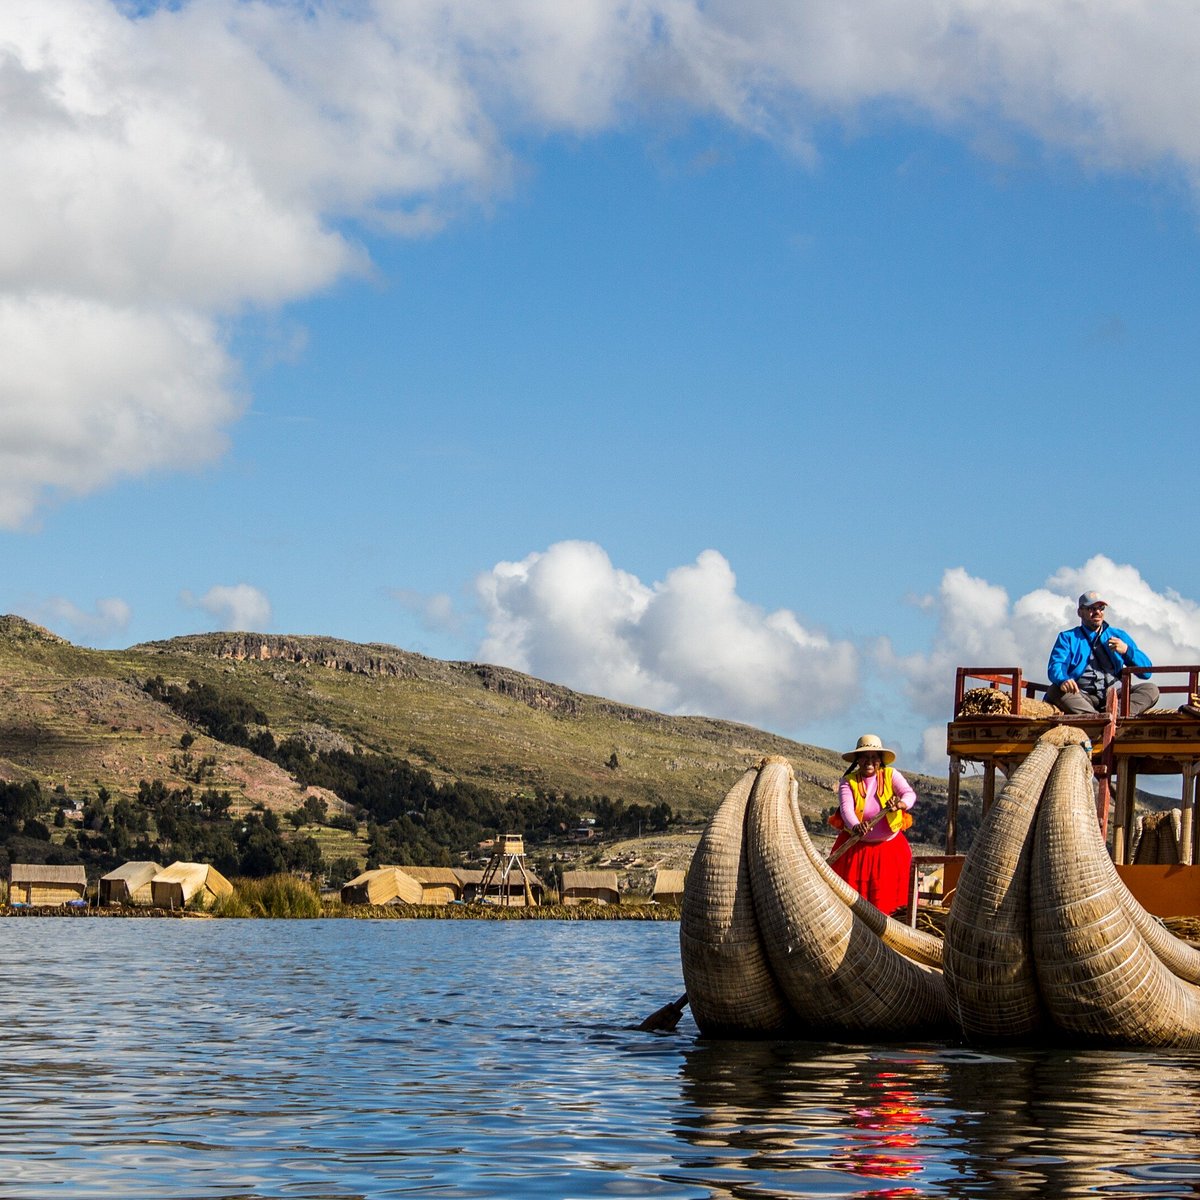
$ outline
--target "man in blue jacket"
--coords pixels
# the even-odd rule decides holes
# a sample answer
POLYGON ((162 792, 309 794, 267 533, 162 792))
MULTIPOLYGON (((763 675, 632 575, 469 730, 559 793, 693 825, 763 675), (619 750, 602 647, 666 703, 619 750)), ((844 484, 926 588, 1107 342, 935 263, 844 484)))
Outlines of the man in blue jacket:
MULTIPOLYGON (((1085 715, 1105 710, 1108 691, 1119 685, 1123 667, 1151 667, 1151 662, 1125 631, 1108 625, 1104 618, 1107 605, 1098 591, 1087 591, 1079 597, 1077 611, 1082 624, 1059 634, 1049 656, 1048 675, 1051 686, 1046 696, 1048 702, 1071 714, 1085 715)), ((1132 683, 1129 714, 1136 715, 1153 706, 1159 698, 1159 689, 1145 675, 1132 683)))

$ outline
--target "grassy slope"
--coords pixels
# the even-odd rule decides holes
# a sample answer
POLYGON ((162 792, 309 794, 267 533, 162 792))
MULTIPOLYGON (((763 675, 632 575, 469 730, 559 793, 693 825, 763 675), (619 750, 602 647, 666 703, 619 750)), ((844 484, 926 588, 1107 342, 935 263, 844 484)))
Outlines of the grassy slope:
MULTIPOLYGON (((599 793, 640 803, 662 801, 697 820, 708 815, 741 772, 765 754, 785 754, 798 772, 801 808, 809 815, 828 808, 842 763, 838 755, 731 722, 657 714, 578 693, 511 672, 422 658, 391 647, 363 647, 327 639, 257 639, 277 653, 303 654, 311 660, 218 657, 229 649, 225 635, 203 635, 110 652, 83 650, 17 618, 0 618, 0 778, 62 783, 73 796, 102 784, 116 796, 136 793, 139 779, 160 777, 172 787, 188 783, 178 744, 187 724, 140 692, 140 682, 153 674, 181 684, 194 677, 249 700, 269 715, 276 740, 298 731, 318 745, 345 745, 403 756, 439 778, 459 778, 507 794, 539 788, 582 795, 599 793), (615 753, 619 766, 606 765, 615 753)), ((193 763, 209 755, 217 761, 201 785, 231 790, 238 806, 259 802, 283 812, 297 806, 303 794, 288 775, 255 756, 199 736, 190 751, 193 763)), ((922 793, 945 793, 945 782, 916 777, 922 793)))

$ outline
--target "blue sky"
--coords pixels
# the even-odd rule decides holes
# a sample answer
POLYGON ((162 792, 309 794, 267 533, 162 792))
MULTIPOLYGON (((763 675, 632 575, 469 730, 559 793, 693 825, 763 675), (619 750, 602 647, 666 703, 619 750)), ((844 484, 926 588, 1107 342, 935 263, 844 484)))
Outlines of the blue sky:
POLYGON ((1199 134, 1180 114, 1196 111, 1200 19, 1189 6, 1097 5, 1084 36, 1068 3, 983 15, 964 1, 914 15, 905 4, 546 3, 272 4, 215 0, 164 6, 18 0, 0 14, 4 59, 0 263, 0 603, 83 645, 114 647, 206 629, 237 628, 387 642, 443 658, 496 660, 576 688, 671 711, 711 713, 837 748, 874 729, 914 764, 937 770, 955 664, 1020 665, 1035 679, 1084 586, 1112 592, 1113 614, 1160 663, 1200 661, 1200 574, 1190 534, 1189 454, 1200 351, 1199 134))

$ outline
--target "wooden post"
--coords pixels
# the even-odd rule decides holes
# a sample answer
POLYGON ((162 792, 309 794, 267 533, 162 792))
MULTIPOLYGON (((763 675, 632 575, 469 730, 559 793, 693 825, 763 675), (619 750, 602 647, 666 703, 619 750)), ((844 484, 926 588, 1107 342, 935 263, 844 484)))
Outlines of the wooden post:
POLYGON ((948 856, 956 853, 957 813, 958 809, 961 772, 961 761, 958 755, 950 755, 949 761, 948 794, 945 851, 948 856))
POLYGON ((1113 858, 1115 863, 1123 865, 1129 862, 1129 855, 1132 848, 1132 835, 1134 815, 1134 798, 1136 794, 1136 772, 1133 764, 1134 760, 1130 758, 1122 762, 1118 778, 1116 807, 1114 819, 1114 835, 1113 858))
POLYGON ((909 894, 906 916, 906 923, 910 926, 915 928, 917 921, 918 898, 919 888, 919 870, 918 865, 914 860, 910 865, 909 894))
POLYGON ((1103 839, 1107 842, 1111 792, 1109 775, 1103 766, 1098 766, 1095 771, 1098 778, 1098 787, 1096 800, 1097 814, 1101 834, 1103 839))
MULTIPOLYGON (((1200 798, 1200 770, 1197 769, 1197 764, 1193 764, 1192 810, 1194 814, 1197 797, 1200 798)), ((1200 854, 1195 847, 1193 847, 1192 864, 1200 860, 1200 854)), ((1200 840, 1200 829, 1195 831, 1194 837, 1200 840)))
POLYGON ((994 759, 988 759, 984 765, 982 800, 982 814, 986 815, 992 806, 995 798, 996 764, 994 759))
POLYGON ((1192 865, 1196 862, 1195 839, 1195 816, 1197 764, 1193 761, 1183 764, 1182 771, 1181 824, 1180 847, 1181 862, 1185 865, 1192 865))

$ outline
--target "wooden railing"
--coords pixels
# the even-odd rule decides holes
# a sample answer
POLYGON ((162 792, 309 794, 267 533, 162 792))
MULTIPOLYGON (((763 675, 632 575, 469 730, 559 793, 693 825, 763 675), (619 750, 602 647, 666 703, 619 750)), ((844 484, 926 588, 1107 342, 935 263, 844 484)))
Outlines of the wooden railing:
POLYGON ((959 667, 956 672, 954 711, 956 716, 962 705, 966 692, 981 683, 1005 692, 1009 695, 1013 714, 1019 716, 1022 696, 1032 698, 1048 690, 1048 685, 1024 680, 1021 668, 973 667, 959 667))

